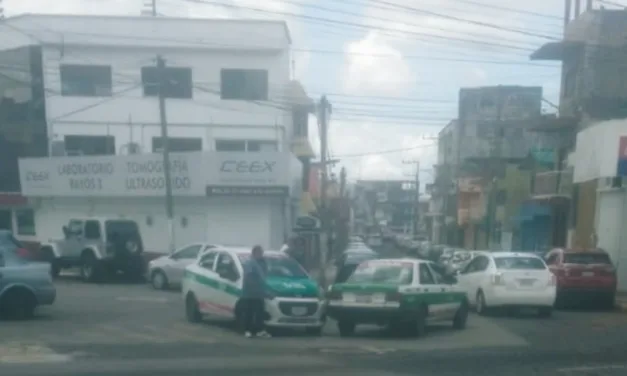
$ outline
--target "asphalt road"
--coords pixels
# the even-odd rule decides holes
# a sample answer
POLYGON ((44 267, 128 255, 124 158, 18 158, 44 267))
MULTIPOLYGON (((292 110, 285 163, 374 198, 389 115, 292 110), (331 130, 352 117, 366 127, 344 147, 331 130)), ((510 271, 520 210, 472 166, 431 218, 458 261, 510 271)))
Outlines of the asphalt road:
POLYGON ((552 319, 537 319, 534 314, 484 318, 472 315, 465 331, 455 331, 448 325, 432 327, 426 337, 418 339, 397 339, 374 327, 361 328, 355 338, 341 339, 333 322, 328 322, 323 337, 309 337, 302 333, 285 333, 272 339, 246 339, 235 333, 228 325, 213 323, 193 325, 185 321, 180 293, 153 291, 149 286, 120 284, 88 285, 67 277, 58 281, 58 300, 54 306, 40 310, 35 320, 23 322, 0 322, 0 375, 167 375, 196 375, 200 372, 241 375, 353 375, 377 376, 410 375, 515 375, 614 376, 627 374, 627 312, 558 311, 552 319))

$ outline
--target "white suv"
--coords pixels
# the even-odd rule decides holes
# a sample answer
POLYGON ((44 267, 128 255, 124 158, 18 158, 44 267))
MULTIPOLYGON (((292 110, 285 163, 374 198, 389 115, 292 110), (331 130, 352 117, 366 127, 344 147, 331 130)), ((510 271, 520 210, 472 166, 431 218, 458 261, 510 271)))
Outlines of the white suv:
POLYGON ((477 313, 486 314, 491 308, 500 307, 523 307, 538 308, 540 316, 547 317, 551 315, 556 296, 556 281, 554 276, 540 257, 529 253, 505 252, 480 252, 458 273, 458 280, 461 287, 465 289, 469 302, 475 306, 477 313))
MULTIPOLYGON (((217 247, 200 255, 197 260, 186 268, 181 290, 185 301, 186 315, 189 321, 196 322, 206 318, 241 321, 243 317, 240 302, 243 280, 243 264, 251 255, 251 249, 224 247, 217 247)), ((302 268, 297 262, 284 253, 276 251, 265 251, 264 256, 268 265, 268 273, 266 277, 266 286, 275 298, 265 300, 265 326, 270 327, 281 327, 304 328, 311 334, 320 334, 324 323, 324 294, 317 284, 302 268)))

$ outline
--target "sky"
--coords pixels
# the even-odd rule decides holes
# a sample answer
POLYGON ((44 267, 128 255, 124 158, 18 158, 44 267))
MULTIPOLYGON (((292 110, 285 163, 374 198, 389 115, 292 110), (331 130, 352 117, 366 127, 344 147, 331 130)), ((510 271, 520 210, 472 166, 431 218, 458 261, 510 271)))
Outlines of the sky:
MULTIPOLYGON (((329 129, 330 156, 341 161, 335 168, 346 167, 349 181, 360 179, 413 179, 418 161, 421 182, 431 182, 437 153, 437 134, 457 113, 457 96, 460 88, 503 84, 508 85, 542 86, 545 99, 558 104, 560 73, 560 65, 555 62, 531 62, 528 56, 542 44, 560 39, 562 34, 563 0, 553 0, 367 0, 156 0, 158 12, 165 16, 213 18, 261 18, 286 20, 292 36, 296 78, 301 81, 311 97, 317 99, 325 93, 333 107, 329 129)), ((23 13, 138 15, 148 0, 4 0, 5 16, 23 13)), ((312 119, 310 126, 312 144, 317 150, 319 142, 317 120, 312 119)), ((546 112, 556 111, 548 105, 546 112)))

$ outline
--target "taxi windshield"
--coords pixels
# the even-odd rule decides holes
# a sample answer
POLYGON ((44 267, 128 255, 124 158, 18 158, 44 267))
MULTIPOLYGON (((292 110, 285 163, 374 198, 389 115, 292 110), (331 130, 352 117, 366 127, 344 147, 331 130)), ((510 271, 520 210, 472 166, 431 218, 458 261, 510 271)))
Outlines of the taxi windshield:
MULTIPOLYGON (((266 256, 265 259, 268 269, 267 276, 271 277, 294 278, 300 279, 309 277, 302 267, 294 260, 292 258, 283 256, 266 256)), ((245 255, 239 255, 240 260, 243 262, 247 261, 251 256, 247 254, 245 255)))
POLYGON ((346 282, 351 283, 364 283, 387 284, 396 284, 400 285, 405 284, 410 284, 413 277, 413 265, 410 263, 375 263, 365 262, 367 263, 362 263, 346 282))

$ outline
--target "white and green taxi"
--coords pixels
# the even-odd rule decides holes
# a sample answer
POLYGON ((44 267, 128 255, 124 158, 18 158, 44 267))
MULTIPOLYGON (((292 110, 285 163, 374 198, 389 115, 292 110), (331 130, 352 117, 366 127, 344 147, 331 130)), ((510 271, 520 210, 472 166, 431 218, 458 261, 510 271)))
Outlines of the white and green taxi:
MULTIPOLYGON (((243 265, 251 255, 251 249, 225 247, 218 247, 200 255, 197 260, 186 268, 181 291, 185 300, 186 314, 189 321, 197 322, 205 318, 215 320, 233 320, 241 323, 242 315, 240 301, 243 279, 243 265)), ((265 301, 265 323, 268 328, 303 328, 312 334, 320 334, 324 323, 324 296, 316 281, 312 279, 296 261, 284 253, 276 251, 265 251, 264 256, 268 266, 268 272, 266 280, 267 287, 274 297, 265 301)))
POLYGON ((428 323, 436 321, 452 321, 454 329, 465 329, 468 313, 468 304, 465 293, 457 284, 455 277, 447 276, 443 268, 429 261, 413 259, 379 259, 366 261, 360 264, 350 277, 345 282, 331 285, 327 293, 327 315, 338 321, 338 328, 341 336, 349 336, 353 334, 357 324, 375 324, 386 326, 399 333, 419 336, 424 334, 428 323))

